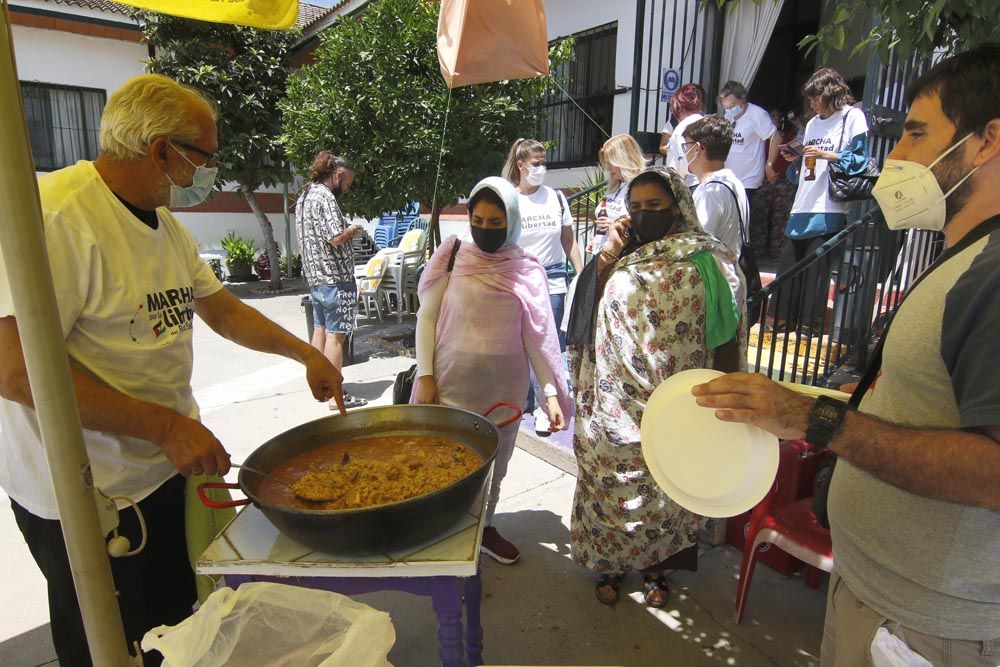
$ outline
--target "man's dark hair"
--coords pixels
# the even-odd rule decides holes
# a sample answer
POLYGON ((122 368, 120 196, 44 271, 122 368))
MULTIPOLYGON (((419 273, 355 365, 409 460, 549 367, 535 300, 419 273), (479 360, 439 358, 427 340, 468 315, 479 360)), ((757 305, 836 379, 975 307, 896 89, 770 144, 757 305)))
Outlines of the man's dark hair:
POLYGON ((310 178, 312 182, 321 182, 338 170, 354 172, 347 160, 333 153, 333 151, 324 149, 317 153, 310 168, 310 178))
POLYGON ((468 210, 471 215, 476 204, 483 200, 497 206, 506 213, 506 206, 499 194, 489 187, 484 187, 475 194, 468 202, 468 210))
POLYGON ((708 159, 712 161, 726 161, 732 144, 733 134, 733 124, 720 114, 714 114, 702 118, 687 127, 683 135, 686 141, 692 143, 696 142, 701 144, 708 159))
POLYGON ((918 97, 935 94, 939 97, 943 113, 956 127, 955 138, 961 138, 971 132, 981 135, 990 120, 1000 118, 1000 43, 987 43, 940 62, 909 85, 907 92, 907 105, 911 106, 918 97))

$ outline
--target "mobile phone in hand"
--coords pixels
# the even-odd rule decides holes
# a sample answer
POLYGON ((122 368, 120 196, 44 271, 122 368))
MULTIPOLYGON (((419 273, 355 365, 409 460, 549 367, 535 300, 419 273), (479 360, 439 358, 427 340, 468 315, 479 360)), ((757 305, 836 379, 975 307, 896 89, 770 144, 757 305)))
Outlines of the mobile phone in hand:
POLYGON ((804 147, 802 143, 797 139, 795 139, 790 142, 778 145, 779 150, 794 154, 795 156, 800 157, 803 155, 804 147))

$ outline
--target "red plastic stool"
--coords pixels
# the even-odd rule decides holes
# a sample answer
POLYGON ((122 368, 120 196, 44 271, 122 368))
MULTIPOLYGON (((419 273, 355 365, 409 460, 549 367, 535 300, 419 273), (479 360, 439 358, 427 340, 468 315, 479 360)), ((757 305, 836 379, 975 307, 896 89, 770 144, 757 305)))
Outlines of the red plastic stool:
POLYGON ((760 546, 770 543, 810 566, 806 572, 806 583, 812 587, 818 586, 817 570, 828 572, 833 570, 833 558, 830 531, 819 525, 812 510, 812 498, 805 498, 781 507, 772 507, 783 479, 781 469, 787 465, 787 458, 783 450, 775 485, 753 511, 744 548, 739 576, 734 618, 735 623, 740 623, 746 604, 760 546))

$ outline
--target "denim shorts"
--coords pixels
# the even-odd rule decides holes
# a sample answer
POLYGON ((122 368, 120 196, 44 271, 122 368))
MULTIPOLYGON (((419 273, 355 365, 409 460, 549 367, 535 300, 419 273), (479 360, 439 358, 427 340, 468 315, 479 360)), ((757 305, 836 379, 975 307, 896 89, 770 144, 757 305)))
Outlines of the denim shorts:
POLYGON ((354 331, 357 308, 357 291, 356 282, 352 281, 330 285, 317 285, 310 288, 310 296, 312 301, 314 321, 314 327, 324 327, 327 332, 334 333, 348 334, 354 331))

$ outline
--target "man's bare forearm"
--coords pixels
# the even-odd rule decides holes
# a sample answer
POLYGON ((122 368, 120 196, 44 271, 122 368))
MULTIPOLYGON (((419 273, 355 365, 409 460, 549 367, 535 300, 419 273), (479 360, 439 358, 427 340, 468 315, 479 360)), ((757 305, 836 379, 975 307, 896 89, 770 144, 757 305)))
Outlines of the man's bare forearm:
POLYGON ((1000 444, 989 435, 958 430, 935 430, 910 428, 893 425, 872 417, 851 411, 847 415, 841 429, 831 443, 831 450, 860 468, 893 485, 918 495, 960 504, 982 507, 1000 512, 1000 487, 995 480, 1000 467, 1000 444))

